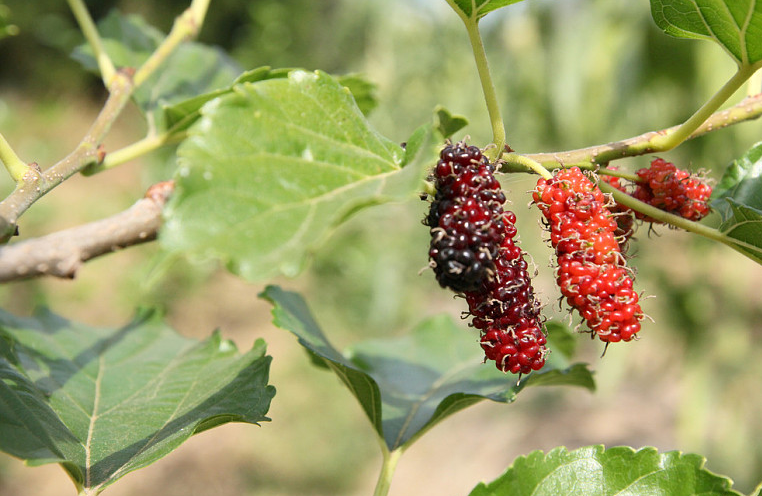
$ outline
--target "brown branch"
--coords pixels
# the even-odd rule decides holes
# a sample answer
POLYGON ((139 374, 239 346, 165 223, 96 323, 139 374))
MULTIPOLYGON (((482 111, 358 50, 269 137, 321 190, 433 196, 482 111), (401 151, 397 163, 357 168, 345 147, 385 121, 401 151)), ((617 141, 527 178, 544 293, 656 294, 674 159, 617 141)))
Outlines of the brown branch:
MULTIPOLYGON (((524 154, 528 158, 537 162, 550 169, 575 165, 584 168, 594 168, 611 161, 627 157, 643 155, 660 151, 655 141, 659 137, 675 131, 679 126, 675 126, 663 130, 650 132, 631 138, 611 143, 573 150, 550 153, 544 153, 524 154)), ((688 139, 695 138, 721 128, 757 118, 762 114, 762 93, 746 98, 737 104, 724 110, 712 114, 688 139)), ((530 172, 527 167, 520 164, 509 163, 501 168, 501 172, 530 172)))
POLYGON ((174 182, 168 181, 153 186, 147 191, 145 197, 123 212, 101 220, 34 239, 0 247, 0 282, 5 282, 47 275, 64 278, 74 278, 78 269, 88 260, 120 249, 154 240, 162 221, 161 213, 163 207, 174 189, 174 182))

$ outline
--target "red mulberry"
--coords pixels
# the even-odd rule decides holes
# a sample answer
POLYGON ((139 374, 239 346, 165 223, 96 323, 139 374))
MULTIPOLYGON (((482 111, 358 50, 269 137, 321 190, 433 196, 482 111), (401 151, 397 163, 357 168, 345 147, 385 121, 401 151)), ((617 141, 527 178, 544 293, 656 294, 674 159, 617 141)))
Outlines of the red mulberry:
POLYGON ((640 321, 643 317, 629 272, 626 267, 615 236, 617 225, 606 205, 606 197, 577 167, 559 171, 551 180, 539 179, 533 198, 549 224, 552 245, 555 249, 558 260, 557 282, 569 305, 577 310, 593 333, 605 342, 630 341, 640 329, 640 321))
POLYGON ((437 190, 425 222, 431 229, 430 261, 440 285, 465 294, 473 320, 473 326, 480 330, 482 347, 487 359, 494 360, 499 370, 515 373, 528 373, 543 367, 547 353, 539 308, 535 300, 523 253, 514 242, 516 231, 514 213, 502 210, 506 198, 494 174, 495 168, 477 147, 459 143, 445 147, 431 176, 437 190))

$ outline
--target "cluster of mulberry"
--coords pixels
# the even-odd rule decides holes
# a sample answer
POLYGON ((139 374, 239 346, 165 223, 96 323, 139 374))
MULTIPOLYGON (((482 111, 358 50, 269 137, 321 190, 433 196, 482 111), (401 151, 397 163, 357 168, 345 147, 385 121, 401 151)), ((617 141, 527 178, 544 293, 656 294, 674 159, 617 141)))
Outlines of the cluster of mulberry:
MULTIPOLYGON (((712 192, 712 187, 700 178, 684 170, 678 169, 675 165, 660 158, 656 158, 651 162, 650 167, 638 170, 636 174, 640 179, 631 195, 638 200, 665 211, 693 221, 697 221, 705 217, 711 211, 708 202, 712 192)), ((658 224, 657 220, 635 211, 635 216, 640 220, 658 224)), ((627 193, 625 188, 617 181, 607 180, 611 185, 627 193)))
POLYGON ((585 176, 578 167, 559 171, 552 179, 540 179, 532 197, 543 214, 549 226, 551 244, 555 249, 558 261, 557 282, 563 295, 570 306, 578 311, 591 331, 606 343, 631 340, 640 329, 640 321, 643 317, 637 293, 633 290, 633 282, 622 255, 616 235, 617 223, 606 206, 607 200, 597 186, 585 176))
POLYGON ((515 243, 515 214, 503 209, 505 196, 494 174, 495 168, 477 147, 461 142, 445 146, 431 177, 437 191, 424 223, 430 227, 431 239, 429 254, 430 263, 441 286, 465 295, 473 320, 472 325, 481 331, 481 342, 486 358, 495 361, 497 368, 505 372, 524 373, 540 369, 545 363, 546 348, 539 307, 535 300, 523 253, 515 243))

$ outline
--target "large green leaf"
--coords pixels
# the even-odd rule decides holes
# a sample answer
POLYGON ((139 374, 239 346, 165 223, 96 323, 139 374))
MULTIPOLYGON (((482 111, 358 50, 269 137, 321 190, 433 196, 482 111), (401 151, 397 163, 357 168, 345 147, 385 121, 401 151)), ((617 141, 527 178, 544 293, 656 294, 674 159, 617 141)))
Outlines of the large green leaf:
POLYGON ((726 170, 720 182, 714 191, 712 207, 720 213, 722 220, 720 231, 737 240, 739 248, 751 258, 762 263, 762 141, 751 147, 743 156, 732 163, 726 170))
POLYGON ((383 202, 408 198, 419 188, 425 166, 434 162, 436 156, 431 146, 419 146, 408 152, 372 130, 348 90, 327 74, 292 71, 286 79, 270 79, 235 86, 231 93, 212 100, 202 108, 202 118, 191 128, 189 137, 180 146, 176 192, 166 210, 166 221, 160 239, 169 250, 224 260, 233 272, 249 280, 265 279, 278 274, 295 275, 304 267, 308 256, 336 226, 357 210, 383 202))
POLYGON ((397 338, 362 342, 341 353, 332 346, 316 322, 302 296, 270 285, 261 295, 273 304, 274 324, 293 333, 316 361, 322 362, 336 373, 357 399, 377 432, 390 450, 407 447, 426 431, 447 416, 485 399, 500 402, 512 402, 523 387, 541 385, 571 385, 594 389, 592 375, 585 365, 577 364, 563 371, 555 369, 551 362, 542 370, 526 376, 518 384, 515 376, 503 374, 492 365, 483 363, 483 353, 474 334, 457 326, 448 315, 436 317, 421 322, 410 334, 397 338))
POLYGON ((467 18, 480 18, 490 12, 498 9, 518 2, 523 0, 451 0, 451 5, 453 4, 464 13, 467 18))
MULTIPOLYGON (((286 78, 293 69, 272 69, 266 65, 243 73, 230 86, 196 96, 164 108, 164 119, 167 127, 174 132, 184 131, 201 116, 201 109, 205 103, 218 97, 232 93, 236 85, 244 83, 252 83, 267 79, 286 78)), ((359 108, 366 115, 372 111, 378 103, 375 94, 375 86, 358 74, 351 74, 336 77, 339 83, 349 89, 359 108)))
POLYGON ((652 15, 657 25, 668 34, 676 37, 713 40, 724 48, 736 61, 741 66, 752 66, 762 62, 762 3, 755 0, 651 0, 652 15))
POLYGON ((661 454, 654 448, 643 448, 637 451, 629 447, 615 447, 607 449, 599 445, 580 448, 570 452, 564 447, 557 447, 545 455, 542 451, 535 451, 526 456, 519 457, 503 475, 489 484, 482 483, 475 487, 469 496, 613 496, 618 495, 647 496, 741 496, 731 489, 732 483, 729 479, 713 474, 704 468, 705 459, 701 456, 673 451, 661 454))
MULTIPOLYGON (((166 60, 157 71, 136 90, 133 97, 138 106, 145 114, 151 126, 162 131, 168 127, 163 108, 199 95, 230 86, 234 79, 242 72, 240 67, 221 49, 194 42, 187 42, 179 46, 166 60)), ((98 23, 98 30, 103 39, 104 49, 117 67, 139 68, 161 43, 165 35, 135 15, 123 15, 116 11, 112 12, 98 23)), ((98 68, 89 45, 83 45, 74 50, 73 57, 78 60, 87 68, 97 72, 98 68)))
POLYGON ((232 342, 221 339, 218 332, 202 342, 182 337, 163 324, 156 314, 144 312, 128 325, 117 329, 99 329, 71 322, 48 312, 42 312, 32 318, 18 318, 0 311, 0 449, 31 464, 61 463, 79 488, 90 494, 96 494, 127 473, 145 466, 168 454, 193 434, 229 422, 257 423, 269 420, 266 415, 275 390, 267 384, 271 358, 265 355, 265 343, 260 340, 245 354, 238 353, 232 342))

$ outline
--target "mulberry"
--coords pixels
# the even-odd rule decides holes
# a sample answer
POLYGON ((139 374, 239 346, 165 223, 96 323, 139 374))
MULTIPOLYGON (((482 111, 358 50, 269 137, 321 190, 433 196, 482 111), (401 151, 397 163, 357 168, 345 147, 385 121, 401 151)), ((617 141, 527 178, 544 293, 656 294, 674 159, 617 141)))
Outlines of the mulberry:
POLYGON ((539 306, 535 300, 523 253, 513 240, 516 235, 515 214, 502 208, 506 198, 494 174, 495 168, 477 147, 461 142, 445 146, 431 177, 437 191, 424 223, 430 227, 432 237, 429 252, 430 261, 440 285, 465 294, 473 320, 472 325, 481 331, 480 342, 487 359, 495 361, 497 368, 505 372, 526 373, 542 368, 547 353, 539 306))
POLYGON ((555 249, 558 260, 557 283, 568 304, 578 311, 591 331, 605 342, 630 341, 639 330, 643 314, 638 302, 639 298, 633 289, 633 282, 627 269, 615 235, 617 224, 606 206, 606 197, 577 167, 560 171, 551 179, 540 179, 532 196, 548 223, 552 245, 555 249))

